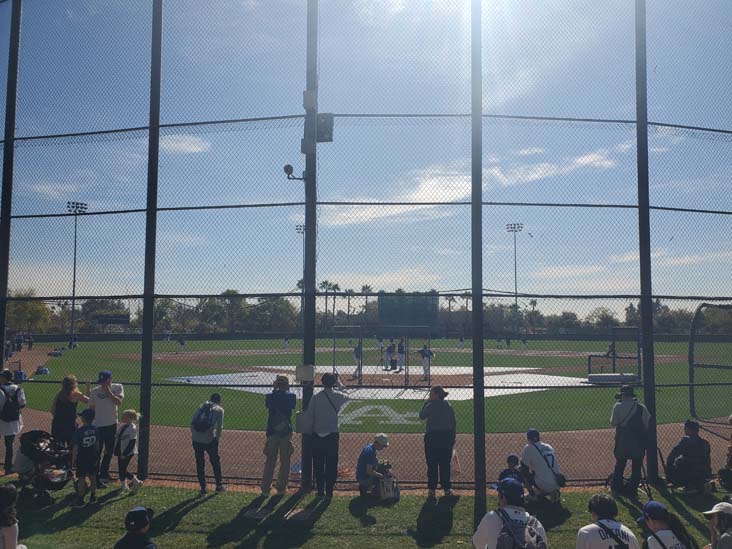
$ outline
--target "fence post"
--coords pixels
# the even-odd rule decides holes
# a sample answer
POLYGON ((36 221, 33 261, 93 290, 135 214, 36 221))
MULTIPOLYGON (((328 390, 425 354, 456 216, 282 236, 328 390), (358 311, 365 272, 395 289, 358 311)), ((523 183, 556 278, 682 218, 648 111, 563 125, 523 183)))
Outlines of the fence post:
POLYGON ((487 509, 486 478, 485 409, 484 371, 483 317, 482 226, 482 41, 481 0, 473 0, 471 14, 471 127, 472 131, 471 144, 471 249, 472 273, 472 349, 473 371, 474 453, 475 470, 474 527, 478 525, 487 509))
POLYGON ((19 62, 21 21, 22 17, 22 0, 12 0, 12 6, 6 99, 5 121, 3 151, 3 164, 0 215, 0 335, 2 339, 0 343, 4 344, 5 340, 8 302, 8 289, 11 221, 14 166, 14 149, 17 99, 17 89, 19 62))
POLYGON ((153 341, 155 294, 155 272, 158 195, 160 123, 160 107, 162 40, 163 0, 153 0, 153 7, 149 124, 148 167, 147 184, 145 251, 143 303, 143 325, 141 363, 140 405, 142 417, 140 421, 138 471, 143 479, 147 478, 149 471, 151 409, 151 392, 153 357, 153 341))
MULTIPOLYGON (((307 7, 306 90, 304 94, 305 121, 302 151, 305 155, 305 249, 303 291, 303 364, 315 366, 316 326, 316 257, 317 225, 316 221, 317 179, 317 129, 318 95, 317 49, 318 41, 318 0, 308 0, 307 7)), ((312 488, 312 451, 310 435, 302 434, 302 461, 301 488, 307 490, 312 488)), ((303 410, 307 409, 314 390, 313 382, 303 382, 303 410)))
POLYGON ((656 416, 654 342, 652 278, 651 271, 651 251, 648 146, 647 83, 646 36, 646 0, 635 0, 635 51, 636 73, 636 115, 639 239, 641 303, 640 301, 643 371, 644 402, 651 415, 651 423, 649 432, 647 453, 648 481, 655 482, 658 477, 658 464, 656 416))

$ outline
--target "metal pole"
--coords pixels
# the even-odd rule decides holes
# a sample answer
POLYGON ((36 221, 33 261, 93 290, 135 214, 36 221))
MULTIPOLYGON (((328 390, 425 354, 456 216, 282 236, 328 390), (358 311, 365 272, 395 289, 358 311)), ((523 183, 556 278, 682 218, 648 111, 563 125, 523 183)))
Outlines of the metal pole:
POLYGON ((518 335, 518 303, 517 280, 517 233, 515 232, 513 233, 514 245, 514 283, 515 291, 514 320, 514 336, 517 337, 518 335))
POLYGON ((77 260, 77 237, 78 217, 78 213, 74 215, 74 239, 73 262, 72 292, 72 300, 71 321, 69 349, 73 348, 73 342, 75 330, 75 316, 76 282, 77 260))
POLYGON ((643 352, 643 373, 644 403, 652 416, 647 441, 647 461, 649 481, 654 482, 658 480, 658 462, 656 420, 655 373, 652 278, 651 271, 651 247, 648 152, 647 81, 646 38, 646 0, 635 0, 635 7, 636 113, 639 235, 641 300, 640 306, 643 352))
POLYGON ((12 5, 6 98, 5 124, 4 133, 2 185, 0 200, 0 331, 3 346, 6 339, 6 331, 10 244, 11 215, 14 163, 14 150, 16 115, 20 38, 22 11, 22 0, 13 0, 12 5))
MULTIPOLYGON (((305 261, 303 287, 303 361, 305 365, 315 365, 316 323, 316 245, 317 155, 318 72, 317 74, 318 16, 319 4, 318 0, 307 0, 307 11, 306 90, 304 94, 305 124, 302 151, 305 155, 305 261)), ((302 462, 301 489, 308 490, 312 489, 312 449, 310 435, 302 435, 302 462)), ((303 382, 303 410, 307 409, 313 394, 313 382, 303 382)))
POLYGON ((139 440, 138 473, 143 479, 148 476, 149 467, 151 410, 151 393, 153 358, 153 339, 155 296, 155 270, 158 197, 160 122, 161 65, 162 49, 163 0, 153 0, 153 8, 149 121, 148 168, 147 181, 145 263, 144 274, 142 344, 140 402, 141 414, 139 440))
POLYGON ((483 280, 482 264, 483 260, 482 237, 482 64, 482 41, 481 0, 473 0, 471 14, 471 128, 472 132, 471 165, 471 251, 472 273, 472 301, 473 405, 475 481, 474 516, 474 523, 476 527, 486 512, 487 500, 486 483, 485 398, 484 375, 483 308, 483 280))

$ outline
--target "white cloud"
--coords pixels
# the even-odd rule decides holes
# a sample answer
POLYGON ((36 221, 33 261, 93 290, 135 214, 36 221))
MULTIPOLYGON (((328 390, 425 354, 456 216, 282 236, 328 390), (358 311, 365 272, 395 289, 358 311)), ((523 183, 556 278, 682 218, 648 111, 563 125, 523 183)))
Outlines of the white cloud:
POLYGON ((527 156, 541 154, 545 153, 545 149, 540 147, 530 147, 515 151, 514 154, 518 156, 527 156))
POLYGON ((605 267, 602 265, 559 265, 545 267, 538 271, 536 271, 531 275, 535 278, 547 280, 548 279, 562 279, 586 276, 598 273, 604 271, 605 267))
POLYGON ((651 147, 650 149, 649 147, 649 152, 659 154, 665 153, 670 151, 671 149, 668 147, 651 147))
POLYGON ((701 254, 691 254, 676 256, 672 256, 666 257, 656 263, 656 265, 663 266, 675 266, 692 265, 712 263, 730 263, 732 260, 732 251, 723 251, 719 252, 713 252, 701 254))
POLYGON ((175 134, 173 135, 165 135, 160 138, 160 147, 161 151, 171 154, 196 154, 210 151, 211 146, 209 142, 195 135, 183 134, 175 134))
POLYGON ((191 233, 179 231, 167 231, 159 233, 158 238, 159 244, 166 245, 173 247, 200 247, 205 246, 208 242, 207 237, 200 235, 196 235, 191 233))
POLYGON ((395 16, 403 12, 406 7, 406 0, 354 0, 353 7, 359 19, 368 24, 383 24, 387 23, 395 16))
POLYGON ((407 267, 394 270, 377 273, 353 272, 329 273, 327 278, 331 280, 337 280, 342 288, 352 287, 356 288, 366 284, 370 285, 376 290, 382 289, 389 290, 400 288, 409 291, 418 290, 422 291, 433 286, 442 279, 440 275, 421 266, 407 267))
POLYGON ((29 192, 36 195, 43 200, 62 200, 68 198, 71 194, 79 192, 79 186, 74 184, 60 184, 48 182, 32 183, 26 187, 29 192))
MULTIPOLYGON (((640 255, 638 251, 632 251, 623 254, 617 255, 612 255, 609 259, 611 263, 638 263, 640 259, 640 255)), ((657 250, 652 250, 651 255, 652 259, 664 257, 668 252, 664 249, 655 249, 657 250)))

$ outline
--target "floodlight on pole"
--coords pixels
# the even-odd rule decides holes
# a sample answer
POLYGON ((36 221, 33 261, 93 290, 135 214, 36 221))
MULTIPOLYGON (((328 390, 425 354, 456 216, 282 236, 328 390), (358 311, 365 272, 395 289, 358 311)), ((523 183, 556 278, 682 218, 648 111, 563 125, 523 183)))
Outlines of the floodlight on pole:
POLYGON ((522 223, 510 223, 505 225, 508 233, 513 233, 514 253, 514 294, 515 298, 514 309, 514 335, 518 337, 518 302, 517 279, 517 234, 523 230, 524 226, 522 223))
POLYGON ((79 214, 83 214, 87 211, 88 207, 87 203, 72 201, 68 201, 66 205, 68 213, 73 214, 74 218, 74 237, 73 260, 72 296, 71 311, 70 344, 70 348, 73 346, 75 334, 75 310, 76 288, 77 253, 77 238, 78 218, 79 214))

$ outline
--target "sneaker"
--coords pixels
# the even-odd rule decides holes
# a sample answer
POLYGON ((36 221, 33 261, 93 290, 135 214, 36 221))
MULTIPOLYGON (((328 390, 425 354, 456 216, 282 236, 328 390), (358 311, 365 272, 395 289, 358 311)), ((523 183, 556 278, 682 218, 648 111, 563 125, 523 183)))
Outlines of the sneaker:
POLYGON ((436 490, 434 489, 429 489, 428 492, 428 497, 432 498, 436 497, 436 490))
POLYGON ((268 490, 262 490, 261 492, 261 496, 266 498, 270 497, 270 491, 268 490))
POLYGON ((444 496, 449 497, 453 496, 453 491, 450 489, 445 489, 444 492, 444 496))
POLYGON ((107 488, 107 483, 100 479, 101 480, 97 480, 96 487, 99 489, 103 489, 107 488))
POLYGON ((207 491, 208 490, 204 487, 201 487, 199 493, 201 495, 206 495, 207 491))
POLYGON ((98 502, 97 501, 96 495, 92 494, 90 497, 89 501, 89 505, 94 505, 98 502))
POLYGON ((316 497, 318 499, 324 499, 325 497, 325 496, 324 492, 322 492, 318 491, 316 497))
POLYGON ((134 490, 138 490, 144 483, 135 476, 133 476, 133 478, 131 482, 132 484, 132 489, 134 490))
POLYGON ((222 484, 220 484, 216 486, 215 491, 218 492, 225 492, 226 490, 226 486, 222 484))
POLYGON ((83 498, 77 496, 77 497, 72 505, 73 510, 74 509, 79 509, 84 508, 86 504, 85 503, 83 498))
POLYGON ((130 491, 130 487, 125 483, 124 483, 120 485, 119 490, 119 491, 123 493, 128 492, 130 491))

